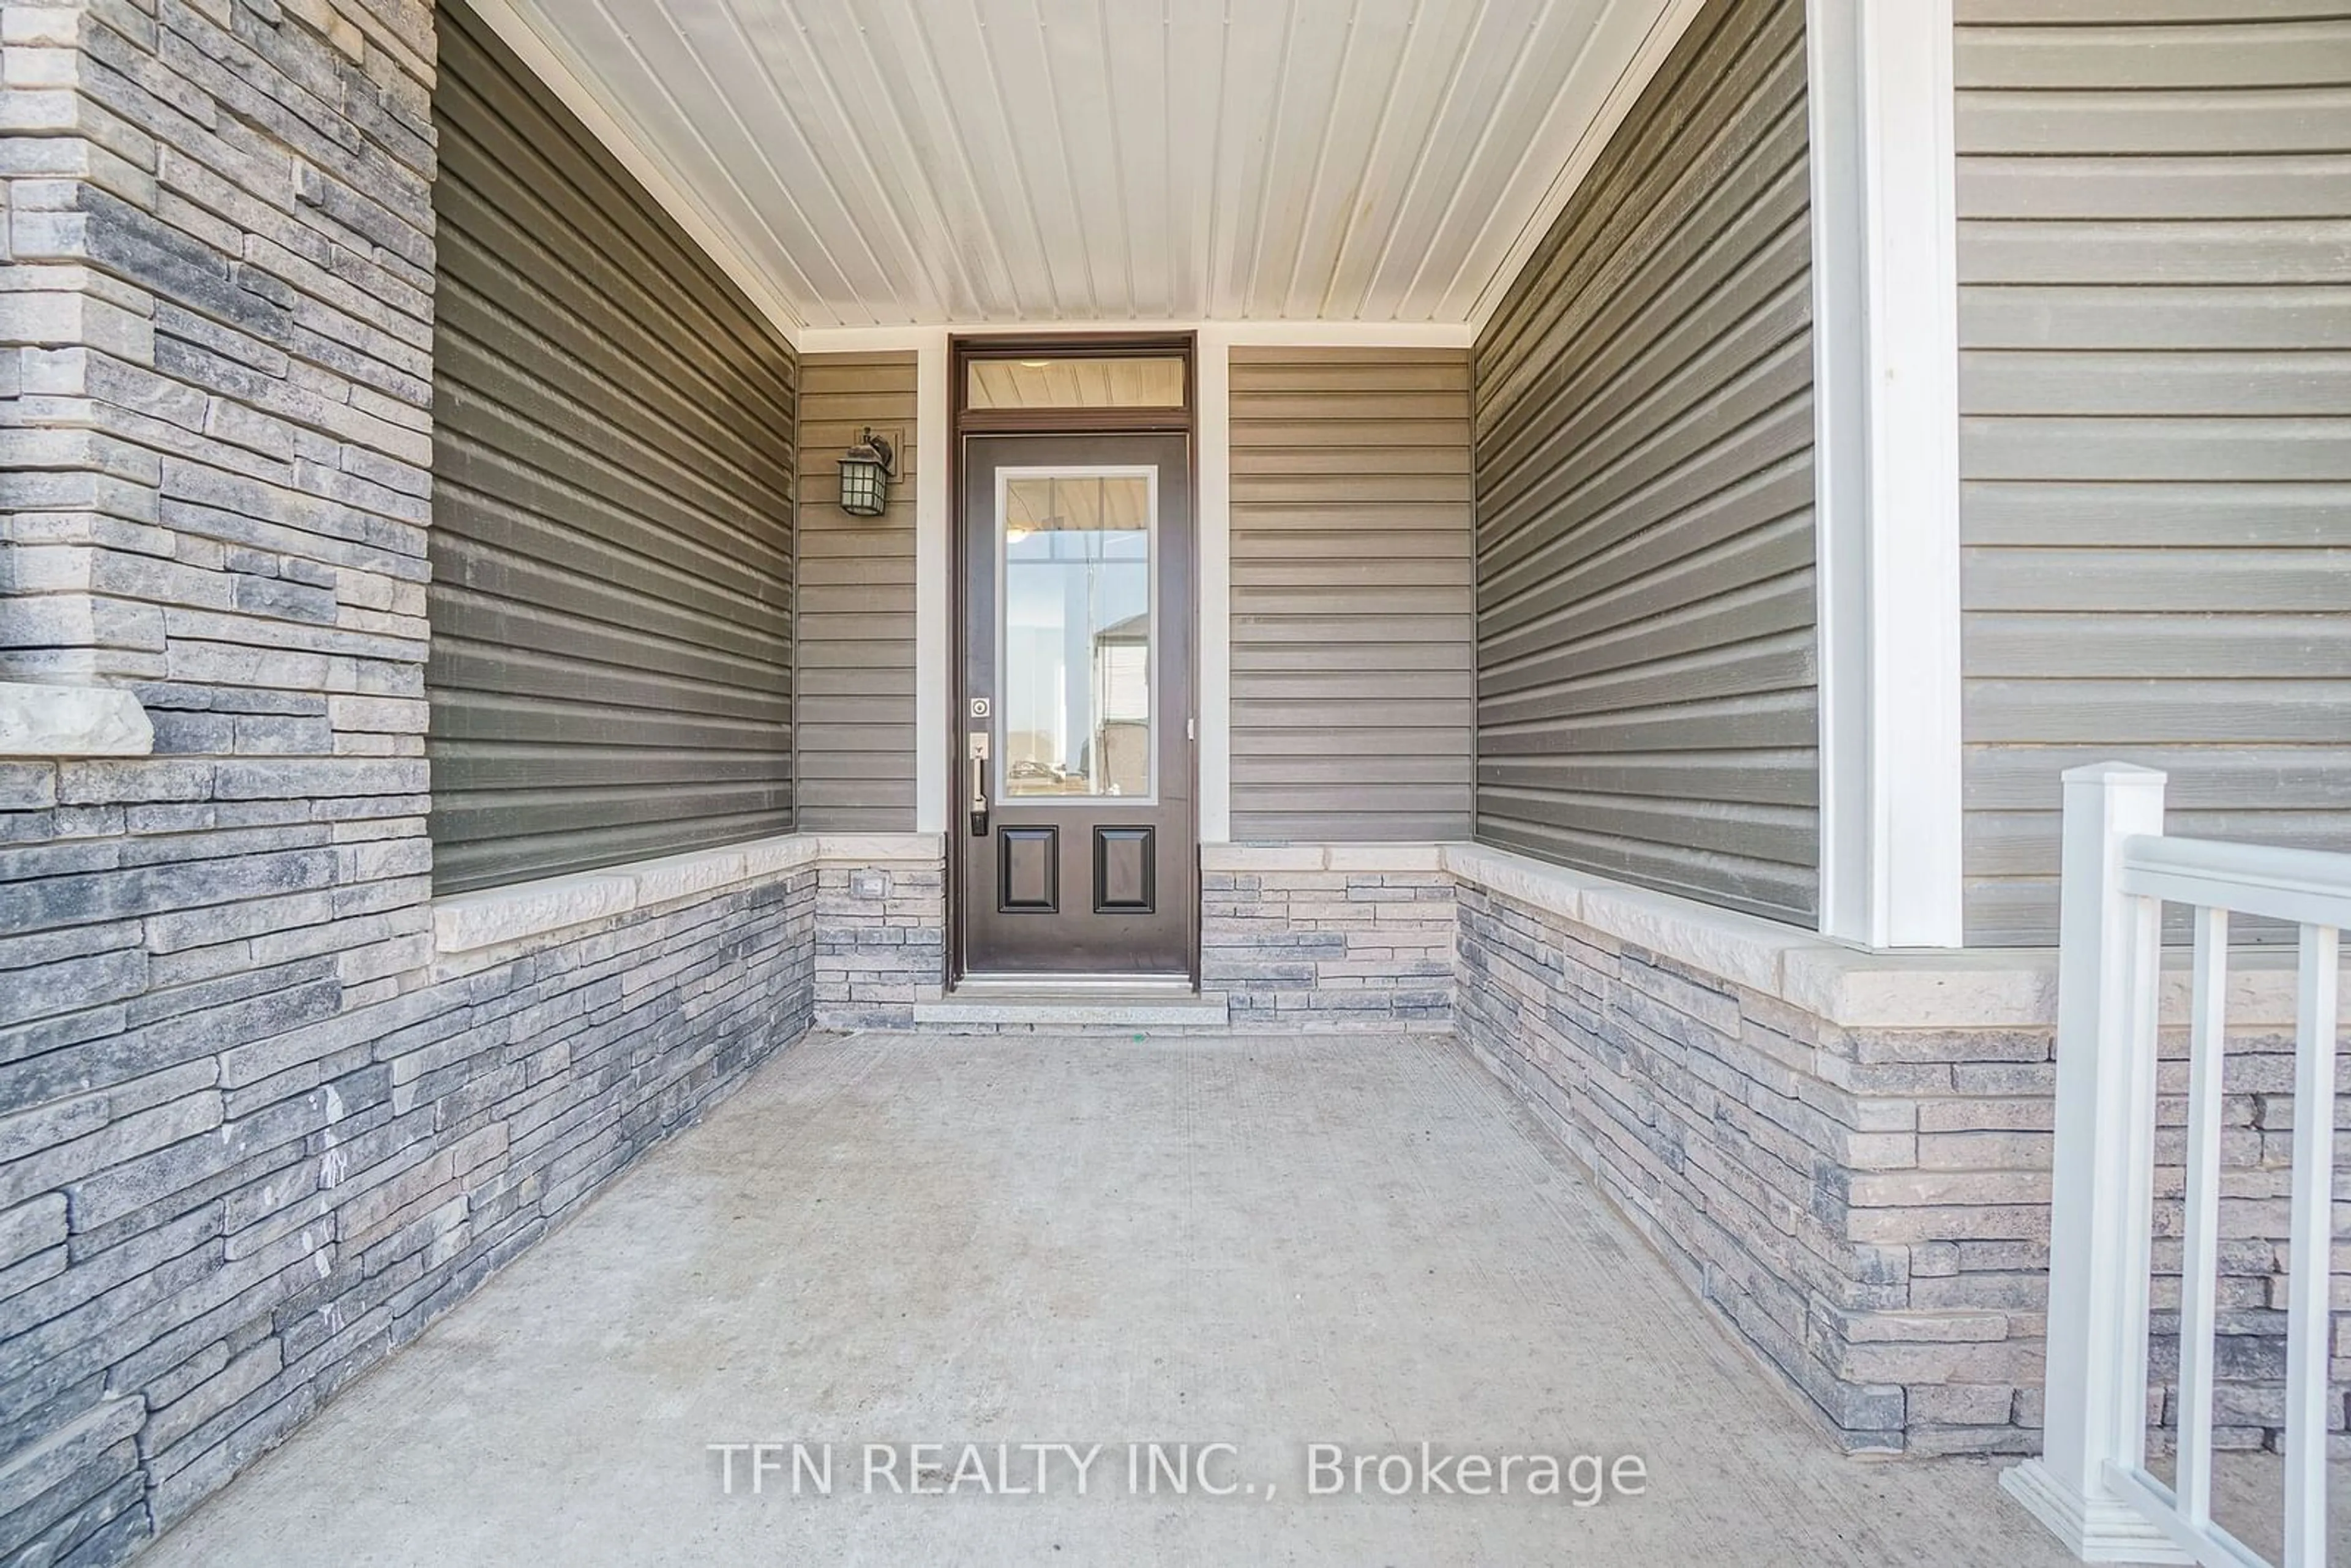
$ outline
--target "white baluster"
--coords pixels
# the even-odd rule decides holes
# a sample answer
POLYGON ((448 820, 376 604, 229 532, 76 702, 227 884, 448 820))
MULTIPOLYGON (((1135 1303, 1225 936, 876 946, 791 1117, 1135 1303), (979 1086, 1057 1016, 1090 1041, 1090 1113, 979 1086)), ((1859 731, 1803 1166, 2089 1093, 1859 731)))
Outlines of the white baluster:
POLYGON ((2328 1356, 2339 934, 2335 928, 2304 925, 2300 931, 2292 1205, 2289 1226, 2285 1568, 2325 1568, 2328 1558, 2325 1477, 2330 1376, 2328 1356))
POLYGON ((2191 1007, 2190 1080, 2186 1151, 2186 1201, 2182 1268, 2176 1493, 2182 1516, 2192 1526, 2210 1522, 2214 1343, 2217 1290, 2220 1141, 2223 1102, 2229 915, 2225 909, 2199 908, 2195 913, 2191 1007))

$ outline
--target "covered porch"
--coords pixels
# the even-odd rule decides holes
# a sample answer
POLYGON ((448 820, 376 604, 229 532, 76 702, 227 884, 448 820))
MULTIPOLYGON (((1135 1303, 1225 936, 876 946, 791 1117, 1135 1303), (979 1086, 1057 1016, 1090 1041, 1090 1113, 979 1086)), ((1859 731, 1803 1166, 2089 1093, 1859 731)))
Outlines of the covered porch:
POLYGON ((0 355, 0 1558, 25 1564, 857 1559, 2043 1563, 2233 1552, 2193 1500, 2288 1568, 2318 1563, 2351 1397, 2331 1118, 2351 836, 2350 26, 2336 5, 2124 0, 64 0, 2 8, 0 355), (997 1447, 1102 1452, 1090 1495, 1008 1496, 997 1447), (987 1495, 907 1496, 864 1462, 911 1490, 912 1445, 986 1449, 987 1495), (831 1447, 833 1496, 789 1496, 799 1445, 831 1447), (2179 1444, 2189 1502, 2150 1506, 2179 1444))
POLYGON ((1583 1170, 1459 1043, 1429 1035, 964 1039, 880 1034, 811 1037, 753 1073, 739 1091, 240 1477, 141 1560, 183 1568, 234 1563, 1608 1563, 2048 1565, 2068 1561, 2022 1511, 1999 1506, 1989 1463, 1859 1466, 1839 1456, 1741 1345, 1693 1313, 1673 1272, 1594 1194, 1583 1170), (1555 1494, 1531 1493, 1528 1466, 1450 1491, 1420 1482, 1420 1443, 1440 1455, 1597 1457, 1555 1494), (1128 1444, 1227 1448, 1178 1496, 1165 1471, 1129 1485, 1128 1444), (915 1443, 951 1477, 966 1443, 984 1446, 988 1490, 967 1474, 952 1496, 905 1494, 915 1443), (1071 1461, 1050 1459, 1045 1497, 994 1490, 1035 1484, 1029 1444, 1102 1445, 1081 1497, 1071 1461), (1344 1450, 1340 1490, 1311 1492, 1309 1444, 1344 1450), (792 1443, 833 1448, 831 1496, 793 1462, 792 1443), (1366 1471, 1358 1488, 1353 1456, 1412 1455, 1415 1477, 1366 1471), (713 1447, 772 1443, 754 1495, 750 1455, 713 1447), (895 1471, 865 1476, 865 1445, 888 1446, 895 1471))

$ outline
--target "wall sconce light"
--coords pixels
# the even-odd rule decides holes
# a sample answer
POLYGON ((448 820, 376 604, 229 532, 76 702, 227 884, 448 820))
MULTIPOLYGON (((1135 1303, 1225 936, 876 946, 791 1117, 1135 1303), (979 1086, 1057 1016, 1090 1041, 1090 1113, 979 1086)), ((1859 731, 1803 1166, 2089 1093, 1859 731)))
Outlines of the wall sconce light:
POLYGON ((895 455, 891 443, 868 428, 858 444, 850 448, 839 461, 839 507, 848 515, 869 518, 884 515, 888 483, 893 476, 895 455))

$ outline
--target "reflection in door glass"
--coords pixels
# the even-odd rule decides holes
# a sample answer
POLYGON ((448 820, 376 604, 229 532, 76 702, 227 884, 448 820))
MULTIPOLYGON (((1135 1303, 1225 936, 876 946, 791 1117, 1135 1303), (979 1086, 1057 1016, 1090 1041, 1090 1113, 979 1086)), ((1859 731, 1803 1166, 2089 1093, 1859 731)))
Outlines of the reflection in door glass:
POLYGON ((1007 475, 1002 483, 1001 790, 1006 797, 1149 797, 1152 788, 1150 718, 1152 477, 1148 472, 1007 475))

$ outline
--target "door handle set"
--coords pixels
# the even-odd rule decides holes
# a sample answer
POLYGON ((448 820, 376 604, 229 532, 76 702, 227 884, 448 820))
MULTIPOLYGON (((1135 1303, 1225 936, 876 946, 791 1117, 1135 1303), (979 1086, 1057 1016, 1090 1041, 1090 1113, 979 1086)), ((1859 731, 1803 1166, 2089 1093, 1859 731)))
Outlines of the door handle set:
POLYGON ((968 803, 969 832, 976 837, 987 837, 989 831, 989 805, 987 790, 987 768, 989 754, 989 735, 985 730, 970 732, 968 736, 968 758, 970 768, 970 795, 968 803))

